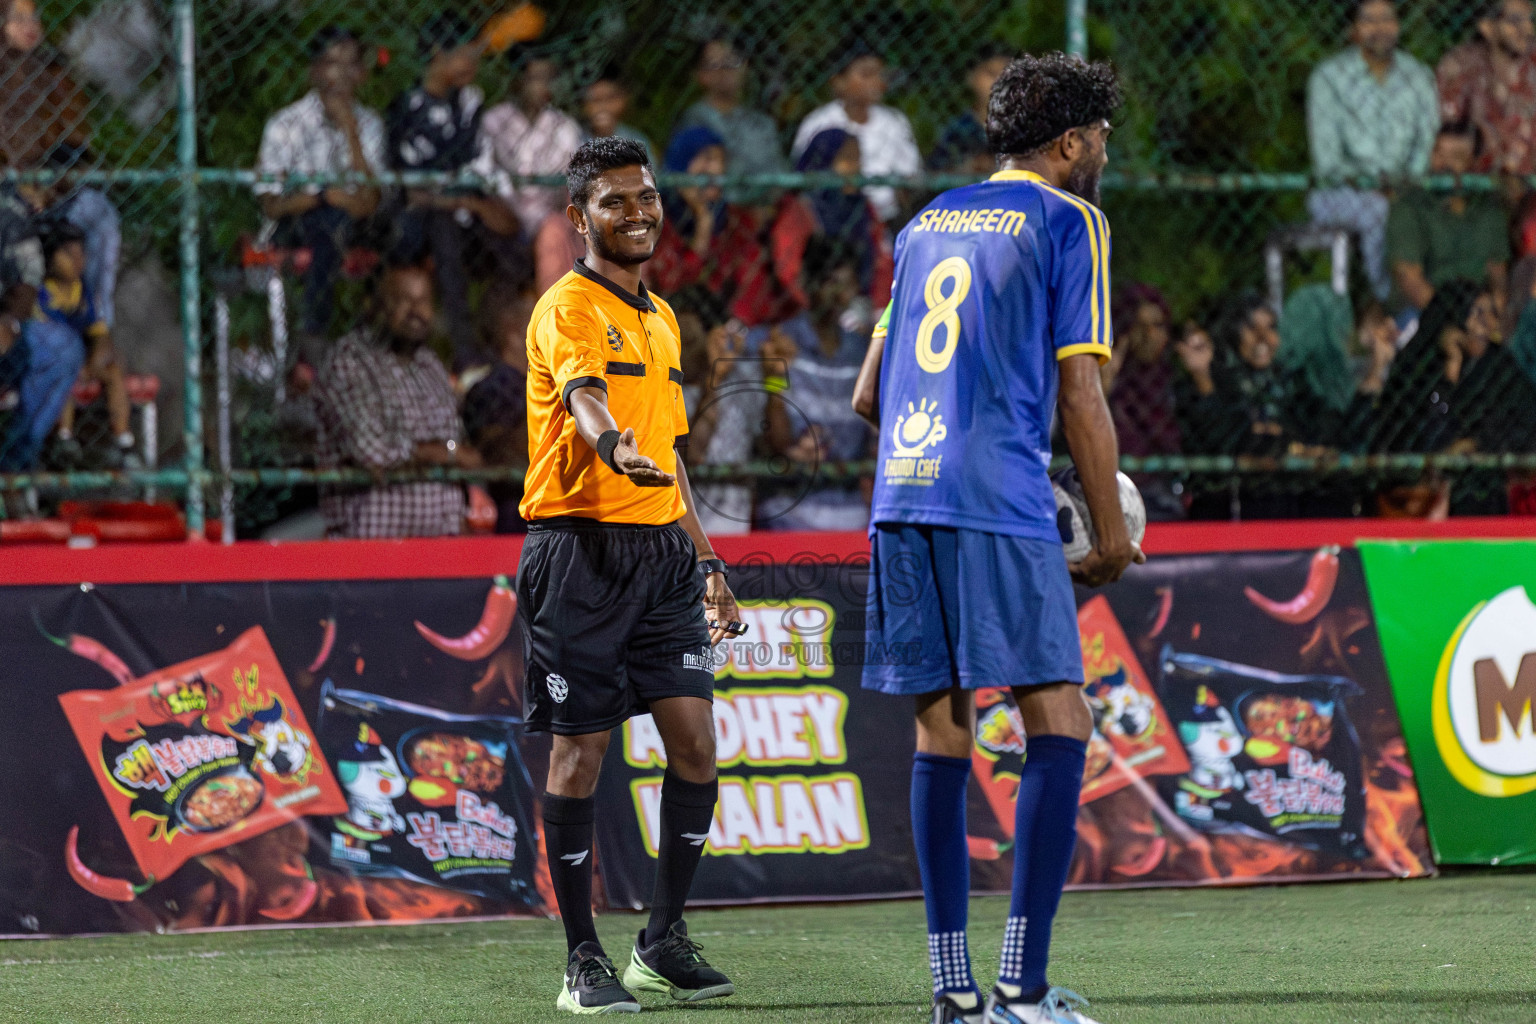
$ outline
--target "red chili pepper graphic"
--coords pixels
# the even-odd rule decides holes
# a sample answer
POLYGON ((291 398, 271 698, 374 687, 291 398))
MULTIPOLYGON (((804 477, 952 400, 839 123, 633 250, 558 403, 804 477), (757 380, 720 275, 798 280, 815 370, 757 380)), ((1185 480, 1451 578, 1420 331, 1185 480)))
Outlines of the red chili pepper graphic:
POLYGON ((1168 842, 1164 836, 1156 836, 1151 839, 1145 852, 1139 857, 1129 862, 1113 865, 1111 869, 1115 874, 1133 878, 1145 876, 1159 865, 1167 852, 1168 842))
POLYGON ((1251 587, 1246 587, 1243 592, 1252 603, 1277 620, 1290 624, 1304 624, 1319 615, 1331 598, 1337 581, 1339 566, 1337 547, 1320 548, 1312 558, 1306 584, 1296 597, 1286 602, 1280 602, 1267 598, 1251 587))
POLYGON ((314 660, 307 669, 311 673, 318 672, 328 659, 332 651, 336 637, 337 626, 335 616, 324 619, 324 628, 321 646, 314 660))
POLYGON ((487 656, 504 642, 510 630, 516 609, 516 598, 505 575, 498 575, 487 597, 485 607, 479 624, 467 634, 458 638, 443 637, 419 621, 414 622, 418 631, 427 641, 440 650, 460 660, 473 661, 487 656))
POLYGON ((35 624, 44 637, 49 641, 97 664, 112 675, 119 685, 127 684, 132 680, 133 674, 126 664, 114 653, 99 642, 89 637, 78 634, 71 634, 66 638, 53 636, 43 626, 35 608, 33 614, 35 624))
POLYGON ((80 886, 98 897, 117 902, 131 902, 155 883, 153 875, 144 883, 136 885, 124 879, 102 875, 87 867, 79 857, 78 848, 79 826, 72 826, 66 840, 66 864, 71 876, 80 886))
POLYGON ((292 896, 275 906, 259 908, 258 913, 263 917, 276 921, 290 921, 298 919, 308 912, 315 902, 319 893, 319 885, 311 879, 306 879, 295 886, 289 887, 291 891, 282 893, 284 897, 292 896))

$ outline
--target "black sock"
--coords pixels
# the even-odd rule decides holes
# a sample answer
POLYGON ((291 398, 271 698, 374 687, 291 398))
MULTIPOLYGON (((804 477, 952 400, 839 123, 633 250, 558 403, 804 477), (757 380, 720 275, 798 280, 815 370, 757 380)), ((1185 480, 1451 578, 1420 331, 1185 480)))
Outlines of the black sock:
POLYGON ((595 797, 579 798, 559 796, 546 792, 543 797, 543 817, 548 864, 559 910, 564 924, 568 943, 568 953, 584 942, 598 942, 592 911, 592 886, 595 797))
POLYGON ((669 772, 664 777, 661 796, 660 834, 656 880, 651 914, 644 934, 644 944, 648 947, 667 934, 672 925, 681 919, 695 872, 704 851, 704 843, 712 825, 718 792, 718 780, 694 784, 669 772))

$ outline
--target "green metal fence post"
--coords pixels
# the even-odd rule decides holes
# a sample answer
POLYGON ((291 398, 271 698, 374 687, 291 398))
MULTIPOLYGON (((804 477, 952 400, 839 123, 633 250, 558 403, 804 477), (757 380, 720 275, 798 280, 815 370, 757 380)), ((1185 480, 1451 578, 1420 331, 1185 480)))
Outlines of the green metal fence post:
POLYGON ((178 165, 181 188, 180 239, 181 299, 185 356, 184 440, 187 481, 186 516, 190 536, 201 536, 204 526, 203 476, 204 452, 201 375, 200 248, 199 182, 197 177, 196 54, 194 0, 174 0, 178 97, 178 165))
POLYGON ((1066 46, 1068 54, 1086 58, 1087 52, 1087 34, 1086 30, 1087 0, 1067 0, 1066 20, 1067 26, 1067 35, 1066 46))

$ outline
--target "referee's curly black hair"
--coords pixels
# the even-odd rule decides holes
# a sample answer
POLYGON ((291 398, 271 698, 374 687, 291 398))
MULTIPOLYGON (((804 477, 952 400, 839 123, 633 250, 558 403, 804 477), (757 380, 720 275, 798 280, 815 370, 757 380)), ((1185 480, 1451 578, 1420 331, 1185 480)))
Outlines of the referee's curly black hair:
POLYGON ((646 149, 636 141, 616 136, 593 138, 583 143, 572 156, 567 166, 566 177, 571 203, 579 208, 585 208, 596 179, 608 170, 637 165, 650 169, 651 165, 646 149))
POLYGON ((1012 61, 998 78, 990 94, 986 131, 990 149, 997 157, 1026 157, 1036 155, 1066 131, 1111 118, 1122 102, 1122 95, 1114 68, 1107 62, 1089 63, 1078 57, 1053 52, 1039 56, 1023 55, 1012 61))

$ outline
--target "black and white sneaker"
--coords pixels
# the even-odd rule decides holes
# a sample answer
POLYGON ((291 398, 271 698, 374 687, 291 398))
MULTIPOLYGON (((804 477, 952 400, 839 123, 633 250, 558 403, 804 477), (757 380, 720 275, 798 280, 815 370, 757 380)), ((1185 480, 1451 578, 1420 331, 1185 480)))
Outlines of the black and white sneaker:
POLYGON ((978 995, 967 1009, 958 1004, 951 993, 942 992, 934 994, 931 1024, 984 1024, 986 1013, 985 1005, 978 995))
POLYGON ((735 991, 733 983, 703 959, 700 945, 688 937, 686 924, 680 920, 672 926, 664 937, 648 948, 644 947, 644 929, 639 935, 623 978, 624 984, 636 991, 666 993, 674 1000, 692 1002, 732 995, 735 991))
POLYGON ((638 1013, 642 1009, 632 994, 621 985, 613 964, 595 942, 583 942, 570 954, 561 992, 556 1003, 557 1009, 580 1015, 629 1012, 638 1013))

